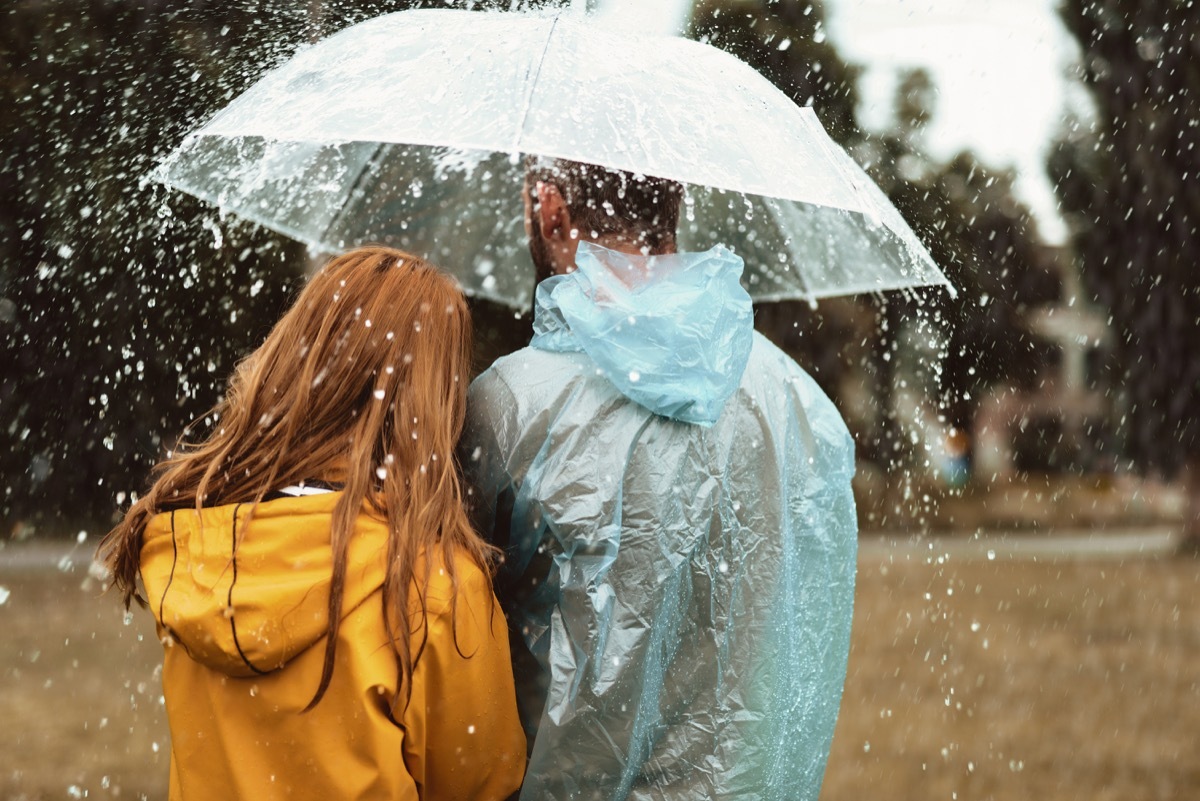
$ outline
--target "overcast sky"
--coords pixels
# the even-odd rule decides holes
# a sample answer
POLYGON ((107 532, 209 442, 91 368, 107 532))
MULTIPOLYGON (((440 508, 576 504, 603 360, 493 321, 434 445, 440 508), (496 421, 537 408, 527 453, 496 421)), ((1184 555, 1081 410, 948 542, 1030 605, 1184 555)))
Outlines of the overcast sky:
POLYGON ((1078 58, 1078 48, 1055 13, 1056 0, 825 0, 829 34, 844 58, 867 68, 860 82, 860 119, 867 128, 885 127, 890 120, 896 74, 902 69, 920 66, 929 70, 938 89, 937 108, 924 145, 936 157, 947 158, 968 147, 978 153, 987 164, 1017 168, 1019 195, 1034 209, 1044 238, 1059 242, 1065 234, 1044 166, 1047 146, 1059 128, 1068 104, 1080 105, 1081 97, 1065 76, 1078 58))
MULTIPOLYGON (((1088 107, 1081 93, 1065 77, 1078 59, 1078 48, 1055 14, 1056 0, 824 0, 829 36, 845 60, 865 68, 859 85, 861 122, 869 129, 884 129, 891 121, 896 75, 905 68, 925 67, 939 89, 935 115, 926 135, 925 148, 936 158, 947 159, 963 149, 975 150, 988 165, 1018 170, 1017 192, 1035 213, 1044 239, 1058 242, 1066 235, 1044 167, 1047 146, 1058 130, 1068 104, 1086 116, 1088 107)), ((693 0, 602 0, 597 11, 611 22, 666 33, 677 32, 693 0)))

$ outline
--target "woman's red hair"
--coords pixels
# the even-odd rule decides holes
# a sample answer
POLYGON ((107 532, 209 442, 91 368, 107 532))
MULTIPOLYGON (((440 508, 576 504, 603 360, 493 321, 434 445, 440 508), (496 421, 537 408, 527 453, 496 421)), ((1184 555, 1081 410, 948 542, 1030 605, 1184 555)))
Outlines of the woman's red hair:
POLYGON ((345 486, 334 513, 331 534, 334 564, 328 613, 329 626, 322 677, 309 709, 322 698, 332 676, 345 581, 347 546, 364 501, 389 524, 388 573, 384 588, 386 626, 399 658, 402 686, 407 686, 424 643, 425 601, 416 631, 409 623, 410 596, 424 588, 434 561, 445 566, 456 586, 454 563, 464 553, 489 575, 495 551, 470 528, 454 448, 463 428, 472 349, 472 326, 463 294, 453 280, 414 256, 388 248, 367 246, 333 259, 317 272, 261 346, 237 366, 225 398, 209 414, 213 431, 201 442, 183 442, 154 470, 152 485, 102 541, 99 551, 128 607, 133 600, 144 605, 137 584, 143 533, 150 518, 166 509, 260 502, 266 493, 307 480, 335 478, 345 486), (440 552, 442 559, 418 559, 440 552), (415 575, 422 562, 425 575, 415 575))

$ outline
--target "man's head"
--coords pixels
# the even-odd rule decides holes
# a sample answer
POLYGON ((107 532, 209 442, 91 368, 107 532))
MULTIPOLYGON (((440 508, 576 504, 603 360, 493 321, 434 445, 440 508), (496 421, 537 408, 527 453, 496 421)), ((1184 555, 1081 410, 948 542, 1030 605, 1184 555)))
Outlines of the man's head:
POLYGON ((530 156, 526 161, 525 202, 525 223, 538 280, 573 269, 578 241, 587 240, 615 250, 648 255, 674 252, 683 186, 677 182, 571 161, 530 156))

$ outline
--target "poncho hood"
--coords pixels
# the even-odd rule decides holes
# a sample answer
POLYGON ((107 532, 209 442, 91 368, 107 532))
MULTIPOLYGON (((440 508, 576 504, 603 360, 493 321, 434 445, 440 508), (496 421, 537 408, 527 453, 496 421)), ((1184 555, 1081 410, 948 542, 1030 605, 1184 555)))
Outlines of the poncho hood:
POLYGON ((536 293, 533 347, 549 351, 586 353, 605 376, 625 397, 659 415, 707 427, 714 424, 741 381, 753 343, 753 311, 750 297, 740 283, 744 262, 721 245, 705 252, 643 257, 610 250, 588 243, 580 243, 574 272, 545 279, 536 293))
MULTIPOLYGON (((191 659, 230 676, 243 677, 274 672, 325 638, 328 625, 328 607, 333 560, 329 534, 333 512, 342 492, 261 502, 254 511, 251 525, 247 526, 251 503, 165 512, 151 519, 144 536, 141 567, 148 603, 160 626, 160 633, 184 647, 191 659)), ((343 614, 347 615, 384 584, 387 525, 362 514, 348 552, 343 614)))

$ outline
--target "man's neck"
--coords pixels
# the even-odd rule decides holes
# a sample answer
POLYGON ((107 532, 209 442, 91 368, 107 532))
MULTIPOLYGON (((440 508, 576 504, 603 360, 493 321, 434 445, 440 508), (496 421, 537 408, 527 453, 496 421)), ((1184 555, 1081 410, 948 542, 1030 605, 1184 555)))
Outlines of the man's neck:
MULTIPOLYGON (((612 275, 628 288, 632 289, 652 279, 654 267, 655 257, 671 256, 677 252, 673 242, 667 247, 652 252, 644 245, 628 238, 614 237, 600 237, 590 243, 611 251, 632 257, 628 263, 622 263, 622 259, 616 259, 614 263, 606 264, 612 275)), ((605 264, 607 260, 601 257, 600 261, 605 264)))
POLYGON ((674 254, 676 250, 675 242, 670 242, 666 247, 656 250, 652 250, 643 242, 635 238, 629 238, 618 235, 603 235, 592 241, 599 246, 612 250, 635 256, 664 255, 674 254))

